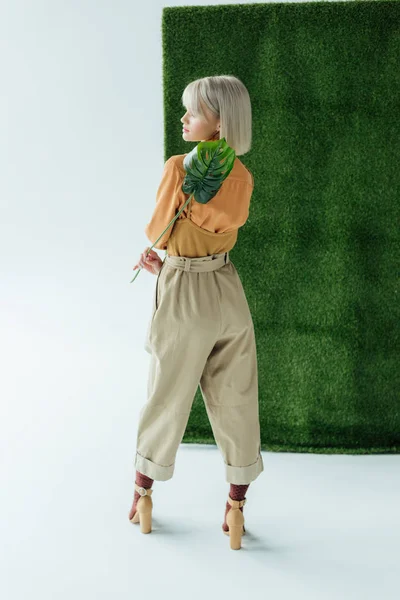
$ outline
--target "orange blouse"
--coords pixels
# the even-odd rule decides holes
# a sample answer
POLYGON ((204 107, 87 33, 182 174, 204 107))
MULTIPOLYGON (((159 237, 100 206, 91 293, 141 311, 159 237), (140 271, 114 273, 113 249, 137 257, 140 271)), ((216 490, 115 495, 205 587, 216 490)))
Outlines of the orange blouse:
MULTIPOLYGON (((250 201, 254 185, 253 175, 240 160, 237 156, 231 171, 222 184, 215 196, 207 204, 201 204, 192 199, 179 216, 163 235, 154 247, 161 250, 168 250, 168 242, 177 222, 187 218, 189 206, 191 207, 189 217, 199 231, 204 230, 207 239, 207 232, 220 233, 237 231, 248 220, 250 201)), ((145 228, 145 233, 152 245, 158 238, 191 195, 182 192, 182 186, 186 173, 183 164, 186 154, 172 155, 165 163, 163 172, 156 196, 156 205, 152 216, 145 228)), ((201 243, 197 242, 196 252, 201 256, 208 255, 201 243)))

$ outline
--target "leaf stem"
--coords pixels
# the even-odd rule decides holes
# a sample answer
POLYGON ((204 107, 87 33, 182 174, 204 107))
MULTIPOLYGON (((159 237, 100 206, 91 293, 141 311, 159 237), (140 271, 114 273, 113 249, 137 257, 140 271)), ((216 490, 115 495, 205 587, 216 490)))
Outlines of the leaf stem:
MULTIPOLYGON (((146 257, 150 252, 151 250, 164 234, 179 216, 183 210, 187 205, 193 196, 194 194, 194 190, 185 203, 175 216, 168 225, 151 247, 149 249, 147 252, 146 257)), ((133 279, 129 282, 131 283, 135 280, 139 273, 141 269, 142 268, 139 268, 133 279)))

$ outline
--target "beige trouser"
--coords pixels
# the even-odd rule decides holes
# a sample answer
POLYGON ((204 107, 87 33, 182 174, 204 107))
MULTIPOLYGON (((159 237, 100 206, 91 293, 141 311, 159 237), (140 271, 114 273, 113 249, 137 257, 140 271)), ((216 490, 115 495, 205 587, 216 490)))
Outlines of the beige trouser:
POLYGON ((157 277, 152 314, 147 333, 145 348, 151 355, 148 383, 148 398, 140 413, 137 437, 135 463, 135 469, 155 480, 169 480, 173 475, 177 451, 185 432, 195 394, 199 384, 216 443, 223 455, 227 483, 246 484, 256 479, 264 469, 260 448, 257 358, 253 321, 239 275, 227 252, 204 257, 191 258, 167 255, 157 277))

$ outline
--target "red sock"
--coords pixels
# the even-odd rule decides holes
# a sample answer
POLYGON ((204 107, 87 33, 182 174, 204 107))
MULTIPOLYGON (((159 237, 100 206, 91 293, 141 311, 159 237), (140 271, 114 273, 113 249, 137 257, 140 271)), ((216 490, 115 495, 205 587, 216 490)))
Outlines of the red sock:
MULTIPOLYGON (((147 489, 151 488, 154 480, 143 474, 138 471, 136 471, 135 483, 140 487, 147 489)), ((141 495, 135 490, 134 497, 134 501, 129 515, 129 519, 132 519, 136 510, 136 506, 138 501, 141 495)))
MULTIPOLYGON (((232 500, 245 500, 245 495, 250 484, 239 485, 230 483, 230 489, 229 494, 232 500)), ((231 506, 227 500, 226 504, 225 515, 223 526, 224 531, 229 531, 229 527, 226 523, 226 516, 231 508, 231 506)), ((240 509, 243 513, 243 507, 240 507, 240 509)))

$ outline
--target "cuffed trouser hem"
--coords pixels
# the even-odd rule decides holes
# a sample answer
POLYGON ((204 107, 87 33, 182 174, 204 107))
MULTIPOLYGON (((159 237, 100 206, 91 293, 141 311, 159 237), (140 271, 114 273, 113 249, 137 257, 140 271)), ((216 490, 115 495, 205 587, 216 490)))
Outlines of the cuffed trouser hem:
POLYGON ((252 464, 245 466, 235 466, 229 465, 225 463, 226 477, 227 482, 239 485, 242 484, 247 484, 255 480, 258 476, 264 469, 263 460, 261 454, 260 454, 256 462, 252 464))
POLYGON ((150 478, 156 480, 163 481, 168 480, 172 478, 174 472, 174 468, 175 464, 167 466, 160 465, 142 456, 136 451, 135 466, 136 470, 150 478))

